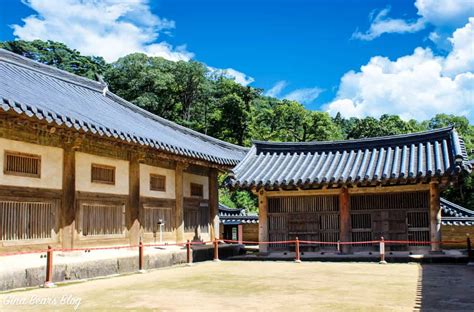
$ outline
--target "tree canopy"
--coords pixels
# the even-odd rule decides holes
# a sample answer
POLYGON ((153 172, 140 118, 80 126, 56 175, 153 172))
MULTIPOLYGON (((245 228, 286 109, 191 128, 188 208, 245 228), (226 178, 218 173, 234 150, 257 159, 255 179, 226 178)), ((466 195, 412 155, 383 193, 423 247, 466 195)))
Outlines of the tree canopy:
MULTIPOLYGON (((339 112, 334 118, 325 112, 308 110, 299 102, 263 96, 261 89, 241 85, 222 74, 211 72, 205 64, 194 61, 183 61, 173 62, 160 57, 152 57, 139 53, 130 54, 108 65, 103 58, 94 56, 85 56, 61 43, 50 41, 20 41, 0 42, 0 47, 35 60, 94 80, 97 74, 103 76, 111 91, 131 102, 153 113, 198 131, 229 142, 250 147, 252 140, 291 141, 295 142, 353 139, 408 133, 454 125, 464 139, 467 150, 471 158, 474 147, 474 128, 466 117, 443 114, 439 114, 428 120, 420 122, 415 120, 406 121, 395 115, 383 115, 378 118, 371 117, 359 118, 343 118, 339 112)), ((474 209, 474 182, 471 176, 467 176, 461 188, 447 190, 444 194, 449 199, 474 209)), ((255 199, 251 194, 244 192, 233 192, 221 189, 221 200, 231 207, 239 206, 254 210, 256 203, 255 199)))

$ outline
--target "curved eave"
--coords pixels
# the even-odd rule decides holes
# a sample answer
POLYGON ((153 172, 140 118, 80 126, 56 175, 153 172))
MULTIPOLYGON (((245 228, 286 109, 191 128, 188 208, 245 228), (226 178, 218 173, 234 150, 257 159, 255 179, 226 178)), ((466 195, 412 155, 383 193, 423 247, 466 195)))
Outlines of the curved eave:
POLYGON ((197 152, 177 146, 162 143, 150 138, 141 137, 129 133, 125 133, 115 129, 105 128, 100 126, 74 119, 70 117, 57 114, 40 109, 25 105, 3 98, 0 107, 6 113, 20 116, 40 122, 48 124, 55 127, 62 127, 79 132, 106 138, 115 139, 128 143, 149 147, 160 151, 177 155, 230 167, 237 165, 241 161, 237 158, 225 158, 197 152))

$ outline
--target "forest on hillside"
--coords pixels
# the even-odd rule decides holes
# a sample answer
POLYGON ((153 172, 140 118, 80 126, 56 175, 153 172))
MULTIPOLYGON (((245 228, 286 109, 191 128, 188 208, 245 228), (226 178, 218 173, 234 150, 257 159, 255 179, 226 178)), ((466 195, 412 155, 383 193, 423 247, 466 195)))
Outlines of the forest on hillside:
MULTIPOLYGON (((296 142, 353 139, 414 132, 454 125, 464 140, 469 156, 474 158, 474 127, 465 116, 439 114, 426 121, 402 120, 398 115, 383 115, 378 118, 369 117, 361 118, 343 118, 340 113, 333 117, 325 112, 308 110, 299 102, 265 96, 262 89, 240 85, 223 73, 210 70, 205 64, 195 61, 183 61, 173 62, 160 57, 152 57, 139 53, 131 54, 121 58, 113 63, 107 63, 103 58, 95 56, 85 56, 61 43, 49 41, 19 41, 0 42, 0 47, 43 63, 95 80, 98 74, 108 84, 111 91, 129 101, 153 113, 195 130, 229 142, 250 147, 252 140, 291 141, 296 142)), ((447 189, 442 196, 466 207, 474 208, 474 179, 467 174, 461 187, 447 189)), ((221 202, 232 207, 244 207, 250 210, 255 210, 255 199, 248 192, 220 189, 221 202)))

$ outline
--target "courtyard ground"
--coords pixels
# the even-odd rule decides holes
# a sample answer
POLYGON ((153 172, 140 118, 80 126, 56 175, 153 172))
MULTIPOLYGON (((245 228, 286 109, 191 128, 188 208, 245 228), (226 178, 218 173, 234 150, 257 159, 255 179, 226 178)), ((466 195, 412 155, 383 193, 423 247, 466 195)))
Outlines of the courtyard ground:
POLYGON ((154 270, 143 274, 135 274, 60 285, 56 288, 24 290, 0 294, 0 311, 27 310, 43 311, 59 310, 72 311, 75 307, 82 311, 99 310, 125 310, 192 311, 240 311, 244 310, 277 311, 426 311, 474 311, 474 267, 463 265, 445 265, 395 264, 381 265, 374 263, 337 263, 305 262, 298 264, 290 262, 223 261, 198 263, 190 267, 182 266, 154 270))

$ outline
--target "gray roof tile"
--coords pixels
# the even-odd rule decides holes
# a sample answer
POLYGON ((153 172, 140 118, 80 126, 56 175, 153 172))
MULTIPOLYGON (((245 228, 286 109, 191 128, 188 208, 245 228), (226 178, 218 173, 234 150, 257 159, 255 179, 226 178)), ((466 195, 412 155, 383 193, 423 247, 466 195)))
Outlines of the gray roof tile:
POLYGON ((242 159, 248 149, 221 141, 184 127, 150 113, 130 103, 110 92, 104 92, 105 85, 98 82, 74 75, 52 67, 38 63, 4 50, 0 49, 0 96, 2 100, 0 108, 5 111, 13 110, 18 114, 24 114, 29 117, 69 127, 78 131, 89 132, 102 136, 113 137, 129 142, 152 147, 164 151, 224 165, 235 165, 242 159))
POLYGON ((441 197, 440 202, 442 215, 441 219, 443 225, 472 226, 474 226, 474 211, 471 210, 451 202, 441 197))
POLYGON ((283 187, 292 186, 305 187, 309 186, 314 187, 324 184, 366 184, 415 182, 432 177, 447 177, 456 175, 462 170, 471 170, 472 166, 467 160, 464 146, 455 129, 450 127, 440 129, 410 134, 355 140, 325 142, 281 143, 256 141, 245 157, 233 170, 233 175, 229 181, 232 186, 245 188, 260 187, 283 187))

